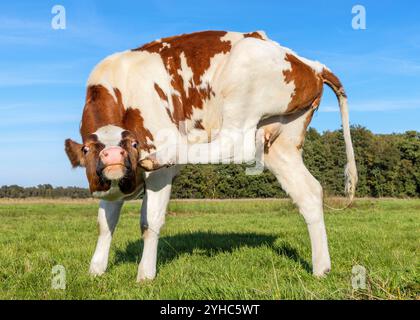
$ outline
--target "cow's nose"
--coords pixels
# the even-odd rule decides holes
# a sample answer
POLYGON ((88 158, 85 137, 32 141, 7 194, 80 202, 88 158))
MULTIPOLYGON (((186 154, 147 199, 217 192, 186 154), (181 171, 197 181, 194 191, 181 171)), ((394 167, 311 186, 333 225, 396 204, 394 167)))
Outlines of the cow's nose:
POLYGON ((101 151, 99 155, 101 160, 105 166, 119 164, 123 165, 124 163, 124 158, 125 158, 127 154, 125 150, 121 147, 113 146, 114 147, 109 147, 101 151))

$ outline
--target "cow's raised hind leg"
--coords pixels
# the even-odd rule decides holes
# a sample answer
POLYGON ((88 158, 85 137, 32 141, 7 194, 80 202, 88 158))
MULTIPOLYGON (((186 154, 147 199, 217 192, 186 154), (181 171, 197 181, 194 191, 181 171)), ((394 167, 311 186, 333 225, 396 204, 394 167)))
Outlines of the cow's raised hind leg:
POLYGON ((146 188, 141 210, 141 229, 144 244, 142 256, 138 269, 137 282, 149 279, 154 279, 156 275, 157 251, 160 230, 165 221, 165 216, 170 197, 172 182, 173 177, 177 174, 179 168, 175 167, 164 168, 154 172, 146 173, 145 178, 145 184, 146 188))
POLYGON ((95 251, 91 261, 89 272, 93 275, 102 275, 106 270, 108 263, 109 252, 113 233, 118 222, 121 209, 124 201, 111 201, 101 200, 99 204, 98 217, 98 221, 99 235, 95 251))
POLYGON ((316 276, 322 276, 330 271, 331 266, 328 248, 326 231, 323 214, 323 194, 321 185, 310 173, 305 166, 302 159, 301 153, 296 146, 288 141, 282 140, 281 137, 274 142, 264 160, 267 168, 275 175, 285 191, 290 195, 292 199, 297 205, 307 224, 311 242, 312 254, 313 274, 316 276))
POLYGON ((159 150, 140 161, 140 165, 145 169, 149 171, 155 170, 165 166, 177 164, 208 164, 231 163, 244 163, 254 161, 256 151, 255 142, 257 129, 256 126, 246 130, 236 128, 226 129, 221 129, 215 138, 211 142, 191 144, 185 141, 181 141, 177 144, 170 145, 159 150))

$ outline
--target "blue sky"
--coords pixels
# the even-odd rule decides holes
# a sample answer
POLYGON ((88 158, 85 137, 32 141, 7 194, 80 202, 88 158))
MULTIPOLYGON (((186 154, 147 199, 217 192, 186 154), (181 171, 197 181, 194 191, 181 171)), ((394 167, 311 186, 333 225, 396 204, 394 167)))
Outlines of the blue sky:
MULTIPOLYGON (((0 155, 1 162, 0 185, 8 184, 33 185, 44 183, 87 186, 83 170, 72 170, 62 148, 64 139, 70 137, 80 140, 78 130, 84 99, 86 79, 94 65, 109 54, 131 48, 160 37, 201 30, 266 31, 269 37, 292 49, 302 56, 319 61, 329 66, 341 79, 349 96, 351 123, 365 126, 377 133, 403 132, 407 130, 420 130, 420 1, 341 1, 221 1, 217 0, 207 1, 57 1, 1 1, 0 8, 0 155), (358 3, 366 7, 367 30, 352 30, 352 7, 358 3), (52 7, 57 4, 65 6, 67 27, 64 31, 51 29, 52 7)), ((335 96, 326 88, 321 106, 311 125, 320 131, 338 129, 341 123, 335 96)))

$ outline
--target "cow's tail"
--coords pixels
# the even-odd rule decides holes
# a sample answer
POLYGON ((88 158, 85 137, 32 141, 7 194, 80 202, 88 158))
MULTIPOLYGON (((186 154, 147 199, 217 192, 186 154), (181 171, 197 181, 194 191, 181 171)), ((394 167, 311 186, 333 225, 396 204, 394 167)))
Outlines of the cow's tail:
POLYGON ((351 204, 354 197, 358 178, 353 147, 351 138, 349 122, 349 116, 347 98, 346 94, 342 85, 339 79, 327 68, 323 68, 322 74, 320 74, 323 81, 326 84, 333 90, 338 100, 341 114, 343 131, 344 138, 346 150, 347 162, 345 169, 345 191, 348 196, 351 204))

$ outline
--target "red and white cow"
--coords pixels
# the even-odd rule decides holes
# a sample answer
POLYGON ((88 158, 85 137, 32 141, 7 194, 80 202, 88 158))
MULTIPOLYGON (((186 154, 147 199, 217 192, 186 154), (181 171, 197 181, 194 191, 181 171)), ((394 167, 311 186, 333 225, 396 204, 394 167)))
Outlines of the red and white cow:
POLYGON ((326 66, 300 57, 292 51, 267 38, 264 32, 241 33, 218 31, 206 31, 161 39, 132 50, 111 55, 97 65, 88 79, 87 94, 80 129, 83 145, 68 139, 65 143, 66 152, 73 166, 85 166, 91 193, 101 199, 98 217, 99 235, 97 246, 90 265, 90 272, 95 275, 103 274, 107 267, 110 244, 124 200, 137 198, 144 187, 144 194, 141 211, 141 228, 144 240, 144 248, 137 276, 137 281, 155 278, 158 240, 160 229, 164 223, 173 178, 179 173, 179 164, 224 161, 245 162, 255 158, 258 150, 264 150, 260 161, 275 175, 285 191, 290 195, 307 223, 312 246, 313 273, 320 277, 331 269, 323 213, 323 195, 321 185, 309 172, 302 161, 302 148, 306 130, 320 102, 324 83, 333 89, 339 101, 348 162, 346 168, 346 191, 353 199, 357 178, 357 174, 349 128, 347 99, 340 81, 326 66))

